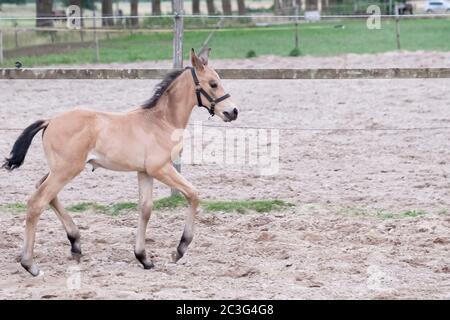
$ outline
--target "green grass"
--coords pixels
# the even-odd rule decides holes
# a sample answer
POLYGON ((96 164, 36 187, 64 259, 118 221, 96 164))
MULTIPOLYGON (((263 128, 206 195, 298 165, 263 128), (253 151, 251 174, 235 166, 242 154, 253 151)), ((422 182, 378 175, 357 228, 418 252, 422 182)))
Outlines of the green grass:
MULTIPOLYGON (((275 210, 282 210, 294 205, 280 200, 252 200, 230 201, 217 201, 207 200, 200 203, 206 212, 234 212, 245 213, 249 211, 254 211, 262 213, 269 212, 275 210)), ((77 213, 84 212, 91 210, 112 216, 117 216, 125 212, 138 210, 138 204, 131 202, 124 202, 107 205, 103 205, 93 202, 83 202, 72 205, 67 208, 68 211, 77 213)), ((180 207, 187 207, 188 204, 186 200, 182 195, 158 199, 154 201, 154 209, 160 210, 169 209, 174 209, 180 207)), ((0 206, 0 210, 17 213, 24 212, 26 211, 26 205, 19 203, 12 203, 0 206)))
MULTIPOLYGON (((396 50, 395 29, 395 21, 383 19, 381 30, 371 30, 367 29, 365 20, 324 22, 301 24, 299 28, 300 50, 302 55, 313 55, 324 56, 351 53, 376 53, 396 50), (333 28, 337 24, 343 24, 346 28, 333 28)), ((283 26, 243 28, 229 28, 218 30, 209 44, 213 49, 212 58, 245 58, 247 53, 252 50, 259 56, 268 55, 288 56, 294 46, 294 28, 290 25, 283 26)), ((172 59, 172 31, 146 34, 133 34, 100 41, 100 63, 172 59)), ((450 51, 450 21, 446 19, 406 19, 401 22, 401 45, 403 50, 427 50, 450 51)), ((51 54, 43 56, 29 57, 17 57, 5 60, 5 66, 12 66, 15 60, 20 60, 27 66, 58 64, 94 63, 95 52, 93 48, 85 48, 62 54, 51 54)), ((190 47, 199 48, 211 30, 186 30, 184 41, 184 52, 187 59, 190 47)))
MULTIPOLYGON (((356 216, 361 216, 376 217, 382 219, 395 219, 406 218, 417 217, 429 214, 429 212, 422 210, 409 210, 398 212, 391 212, 383 209, 379 210, 358 209, 356 208, 344 208, 339 211, 339 213, 347 215, 356 216)), ((441 210, 436 213, 443 214, 444 210, 441 210)))
POLYGON ((173 209, 179 207, 183 207, 188 205, 186 200, 183 196, 179 195, 175 195, 177 196, 172 196, 159 199, 155 200, 154 203, 154 208, 157 209, 173 209))
POLYGON ((0 209, 5 211, 8 212, 16 213, 25 212, 27 207, 26 208, 26 204, 20 203, 12 203, 8 204, 0 205, 0 209))
POLYGON ((212 212, 216 211, 225 212, 234 212, 245 213, 248 211, 254 211, 262 213, 268 212, 276 210, 281 210, 293 206, 293 204, 285 202, 281 200, 246 200, 242 201, 205 201, 201 203, 205 211, 212 212))

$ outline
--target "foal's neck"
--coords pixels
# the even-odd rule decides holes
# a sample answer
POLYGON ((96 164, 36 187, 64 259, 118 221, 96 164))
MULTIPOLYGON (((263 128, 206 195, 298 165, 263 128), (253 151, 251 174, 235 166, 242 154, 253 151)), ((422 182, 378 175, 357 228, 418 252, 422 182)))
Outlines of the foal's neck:
POLYGON ((164 108, 167 121, 171 123, 176 128, 186 128, 191 113, 196 103, 194 92, 195 92, 195 86, 192 78, 189 72, 184 71, 173 83, 169 88, 167 92, 167 99, 164 99, 165 104, 164 108))

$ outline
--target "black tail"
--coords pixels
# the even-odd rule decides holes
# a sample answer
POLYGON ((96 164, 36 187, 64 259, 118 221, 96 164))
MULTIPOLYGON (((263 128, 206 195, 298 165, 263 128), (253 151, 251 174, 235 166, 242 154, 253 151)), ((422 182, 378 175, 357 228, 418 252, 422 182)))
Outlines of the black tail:
POLYGON ((10 171, 21 166, 23 164, 25 157, 33 139, 37 132, 44 128, 48 126, 48 122, 44 120, 38 120, 29 126, 23 131, 14 144, 9 158, 6 158, 4 163, 2 167, 10 171))

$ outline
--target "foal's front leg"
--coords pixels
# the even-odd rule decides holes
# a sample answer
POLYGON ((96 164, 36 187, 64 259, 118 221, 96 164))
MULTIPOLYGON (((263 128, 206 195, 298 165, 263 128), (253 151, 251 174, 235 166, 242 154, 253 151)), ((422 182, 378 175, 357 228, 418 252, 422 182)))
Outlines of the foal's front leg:
POLYGON ((153 189, 153 178, 145 173, 143 172, 138 172, 139 194, 139 205, 140 213, 138 225, 137 235, 135 249, 135 254, 136 258, 140 261, 145 269, 150 269, 154 266, 151 260, 148 260, 146 255, 145 246, 146 230, 153 206, 153 199, 152 195, 153 189))
POLYGON ((194 233, 194 222, 196 214, 198 210, 199 200, 198 193, 194 186, 178 173, 171 163, 168 163, 154 175, 155 178, 167 185, 180 191, 187 199, 190 205, 186 217, 186 221, 183 234, 176 251, 172 255, 173 261, 176 262, 183 257, 190 243, 192 242, 194 233))

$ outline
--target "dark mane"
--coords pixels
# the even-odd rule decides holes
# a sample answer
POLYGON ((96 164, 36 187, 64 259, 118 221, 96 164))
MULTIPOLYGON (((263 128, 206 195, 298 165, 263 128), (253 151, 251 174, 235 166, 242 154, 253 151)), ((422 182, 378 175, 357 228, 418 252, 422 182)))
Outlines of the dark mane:
POLYGON ((166 75, 164 79, 156 86, 155 91, 152 97, 145 102, 142 106, 142 108, 147 109, 149 109, 155 107, 159 99, 164 93, 167 89, 178 76, 186 70, 184 69, 180 70, 177 70, 173 71, 166 75))

